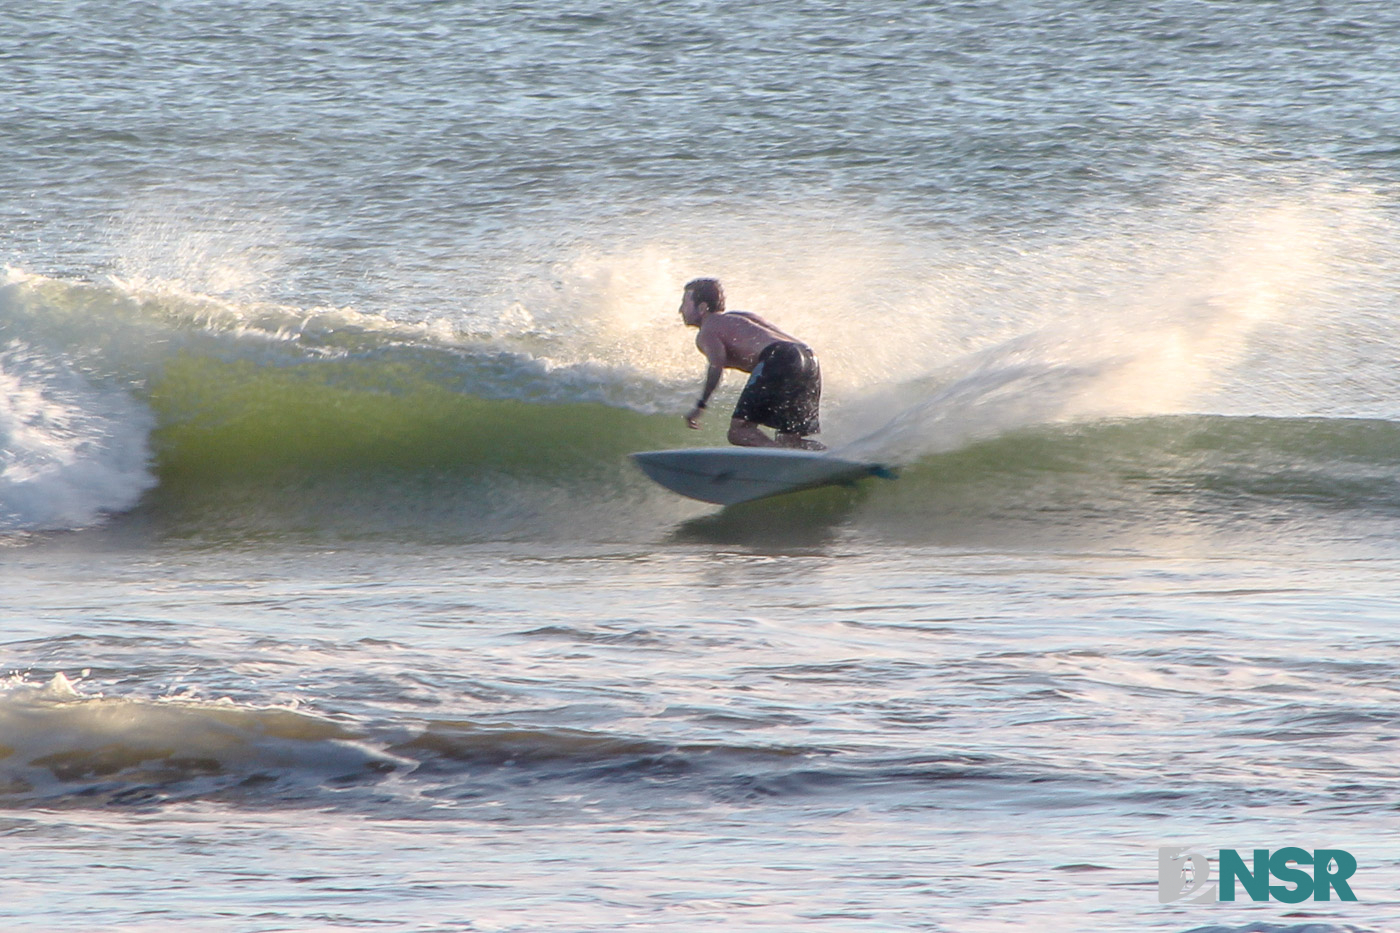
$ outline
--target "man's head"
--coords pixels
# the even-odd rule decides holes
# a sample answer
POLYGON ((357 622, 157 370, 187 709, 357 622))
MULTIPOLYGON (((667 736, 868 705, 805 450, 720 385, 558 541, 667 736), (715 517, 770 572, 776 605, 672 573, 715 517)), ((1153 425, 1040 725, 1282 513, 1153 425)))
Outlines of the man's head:
POLYGON ((713 278, 697 278, 685 284, 683 304, 686 298, 692 302, 698 312, 705 310, 716 313, 722 313, 725 309, 725 299, 723 289, 719 281, 713 278))

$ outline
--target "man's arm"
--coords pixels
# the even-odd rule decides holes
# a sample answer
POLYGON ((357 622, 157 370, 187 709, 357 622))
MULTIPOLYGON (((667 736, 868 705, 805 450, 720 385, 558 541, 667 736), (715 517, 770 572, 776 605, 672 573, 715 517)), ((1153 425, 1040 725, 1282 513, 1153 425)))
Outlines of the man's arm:
POLYGON ((727 358, 724 344, 716 335, 702 333, 697 339, 697 346, 705 355, 709 362, 704 385, 700 396, 696 404, 686 416, 686 422, 692 428, 698 428, 700 419, 709 400, 721 381, 727 358))
POLYGON ((686 416, 686 421, 691 428, 698 428, 700 418, 710 398, 721 381, 723 374, 723 367, 712 364, 708 368, 706 378, 702 392, 696 404, 686 416))

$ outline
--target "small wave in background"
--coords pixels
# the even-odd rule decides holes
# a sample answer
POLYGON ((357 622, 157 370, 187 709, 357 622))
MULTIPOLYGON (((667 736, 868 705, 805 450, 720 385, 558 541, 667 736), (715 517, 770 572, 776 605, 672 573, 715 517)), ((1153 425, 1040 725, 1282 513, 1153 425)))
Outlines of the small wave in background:
POLYGON ((322 717, 288 708, 260 708, 235 705, 232 700, 206 701, 175 696, 151 700, 84 693, 60 672, 44 685, 13 679, 0 692, 0 764, 0 795, 9 807, 52 806, 152 805, 194 798, 233 798, 258 792, 284 800, 296 799, 321 786, 333 788, 370 780, 407 763, 362 747, 355 732, 322 717))
POLYGON ((871 787, 916 796, 935 784, 950 793, 976 793, 979 787, 1030 793, 1033 783, 1060 779, 1030 761, 937 750, 902 756, 755 738, 665 740, 609 730, 496 719, 437 718, 365 723, 288 704, 273 706, 197 697, 190 689, 155 697, 105 696, 58 672, 44 684, 13 676, 0 691, 0 805, 12 808, 153 807, 204 799, 253 807, 383 807, 391 794, 395 815, 423 814, 436 802, 468 806, 486 793, 503 794, 524 780, 563 795, 571 788, 609 795, 619 807, 636 786, 704 802, 785 798, 789 803, 871 787))

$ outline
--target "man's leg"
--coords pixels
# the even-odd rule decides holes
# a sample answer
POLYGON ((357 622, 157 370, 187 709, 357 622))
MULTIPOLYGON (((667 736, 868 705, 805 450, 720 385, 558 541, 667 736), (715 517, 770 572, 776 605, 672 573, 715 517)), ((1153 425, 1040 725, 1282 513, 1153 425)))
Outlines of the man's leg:
POLYGON ((730 443, 737 446, 754 447, 769 447, 780 446, 777 442, 761 431, 756 423, 736 417, 732 418, 727 437, 730 443))
POLYGON ((810 439, 798 434, 778 432, 774 441, 776 446, 818 451, 827 449, 825 445, 815 440, 810 439))

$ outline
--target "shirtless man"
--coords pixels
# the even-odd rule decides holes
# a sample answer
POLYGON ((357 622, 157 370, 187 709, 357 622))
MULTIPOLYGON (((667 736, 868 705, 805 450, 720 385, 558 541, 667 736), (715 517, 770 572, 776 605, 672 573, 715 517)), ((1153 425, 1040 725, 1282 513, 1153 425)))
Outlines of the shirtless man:
POLYGON ((735 407, 727 435, 730 443, 739 446, 826 449, 806 436, 819 433, 820 369, 811 349, 753 313, 726 310, 723 290, 718 280, 702 278, 687 283, 679 310, 685 325, 699 328, 696 344, 709 363, 702 394, 694 407, 685 417, 690 428, 699 428, 700 419, 726 368, 752 374, 735 407), (758 426, 772 427, 776 434, 771 439, 758 426))

